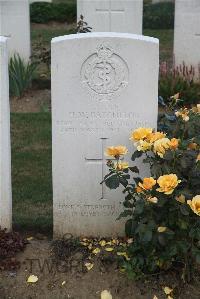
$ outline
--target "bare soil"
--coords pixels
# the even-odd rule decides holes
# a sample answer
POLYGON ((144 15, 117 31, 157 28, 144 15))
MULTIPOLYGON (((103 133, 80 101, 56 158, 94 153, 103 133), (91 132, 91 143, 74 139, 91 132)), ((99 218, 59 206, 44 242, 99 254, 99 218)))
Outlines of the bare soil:
POLYGON ((23 97, 19 98, 12 97, 10 102, 11 108, 11 112, 20 112, 24 113, 39 112, 46 112, 50 110, 51 102, 51 91, 48 89, 37 90, 35 89, 31 89, 27 91, 23 97))
POLYGON ((74 254, 69 265, 62 261, 58 264, 53 264, 53 257, 50 245, 52 243, 46 237, 39 235, 38 239, 34 238, 27 247, 23 253, 18 254, 17 258, 21 263, 20 269, 16 271, 8 271, 0 272, 0 299, 7 299, 62 299, 66 298, 77 299, 91 299, 100 298, 101 291, 106 289, 110 291, 114 299, 153 299, 154 295, 159 299, 167 299, 167 297, 162 289, 165 285, 174 289, 174 294, 173 298, 188 299, 200 299, 200 292, 199 277, 192 285, 185 285, 177 278, 175 274, 169 273, 163 276, 151 276, 142 281, 136 282, 127 278, 126 274, 121 274, 115 263, 103 265, 97 259, 92 270, 88 271, 82 265, 80 261, 82 258, 81 254, 74 254), (27 283, 27 279, 31 275, 37 275, 38 281, 33 284, 27 283))

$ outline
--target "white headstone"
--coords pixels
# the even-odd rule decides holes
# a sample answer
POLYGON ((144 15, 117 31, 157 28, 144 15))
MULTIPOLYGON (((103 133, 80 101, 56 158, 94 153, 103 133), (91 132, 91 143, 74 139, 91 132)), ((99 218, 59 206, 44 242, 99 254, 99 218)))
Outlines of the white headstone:
POLYGON ((0 36, 0 228, 7 228, 9 231, 12 227, 12 205, 11 182, 11 161, 10 138, 10 119, 9 96, 9 88, 8 67, 7 38, 0 36))
POLYGON ((30 12, 29 3, 36 2, 52 2, 49 0, 42 1, 38 0, 30 0, 32 1, 26 0, 0 0, 0 35, 8 36, 10 37, 9 42, 9 57, 13 56, 13 54, 18 53, 24 60, 28 61, 31 55, 30 29, 30 12))
POLYGON ((77 0, 77 18, 79 19, 82 14, 85 20, 92 29, 93 32, 122 32, 127 33, 142 34, 142 27, 143 5, 143 0, 77 0))
POLYGON ((154 4, 158 3, 171 2, 175 2, 175 0, 152 0, 153 5, 154 4))
POLYGON ((200 64, 200 0, 192 0, 188 1, 184 0, 176 0, 175 7, 175 18, 174 41, 174 53, 175 65, 178 66, 184 62, 187 66, 191 65, 195 67, 196 71, 196 77, 198 74, 198 68, 200 64))
POLYGON ((153 38, 129 34, 109 33, 89 33, 72 35, 54 38, 52 42, 52 101, 53 167, 54 227, 54 236, 61 236, 66 233, 71 233, 75 235, 97 235, 104 236, 119 235, 123 233, 123 227, 122 222, 116 220, 122 208, 123 196, 119 190, 112 191, 100 183, 108 170, 104 153, 107 146, 123 144, 128 146, 132 152, 132 144, 129 140, 131 130, 143 126, 156 127, 157 119, 157 109, 159 45, 158 40, 153 38))

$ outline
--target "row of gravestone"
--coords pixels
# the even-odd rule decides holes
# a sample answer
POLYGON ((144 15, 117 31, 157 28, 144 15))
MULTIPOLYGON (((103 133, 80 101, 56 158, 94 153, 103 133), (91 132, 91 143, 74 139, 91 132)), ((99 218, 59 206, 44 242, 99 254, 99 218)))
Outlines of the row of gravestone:
MULTIPOLYGON (((77 16, 84 15, 86 20, 95 32, 120 32, 142 34, 142 20, 143 0, 86 0, 77 0, 77 16)), ((174 51, 175 65, 182 64, 183 60, 188 65, 192 65, 197 68, 199 64, 200 60, 199 50, 200 46, 200 0, 176 0, 175 11, 174 44, 174 51)), ((28 60, 31 54, 30 37, 30 27, 29 4, 31 2, 40 2, 45 1, 49 2, 52 0, 0 0, 0 35, 11 36, 10 45, 10 55, 17 51, 24 59, 28 60)))
MULTIPOLYGON (((52 151, 53 175, 53 210, 54 236, 59 237, 66 233, 71 233, 75 235, 113 236, 122 234, 124 225, 121 221, 115 221, 122 208, 122 195, 120 190, 111 191, 104 185, 99 185, 107 171, 104 153, 106 146, 122 144, 127 145, 129 152, 126 159, 130 162, 130 154, 133 149, 133 145, 129 139, 130 132, 137 127, 151 127, 156 128, 158 107, 157 108, 159 57, 159 42, 155 38, 123 33, 86 33, 53 38, 52 43, 52 151)), ((0 37, 0 226, 10 228, 12 224, 12 205, 11 190, 9 110, 7 37, 0 37)), ((143 165, 139 165, 144 176, 146 171, 143 165)))

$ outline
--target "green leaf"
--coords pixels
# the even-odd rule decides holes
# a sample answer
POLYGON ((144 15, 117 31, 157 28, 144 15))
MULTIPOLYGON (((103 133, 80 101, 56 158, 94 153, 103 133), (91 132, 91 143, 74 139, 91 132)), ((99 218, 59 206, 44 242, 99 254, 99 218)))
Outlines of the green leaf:
POLYGON ((126 236, 131 237, 132 237, 134 232, 137 225, 137 222, 132 220, 133 219, 129 219, 128 221, 127 219, 125 226, 125 230, 126 236))
POLYGON ((120 176, 119 178, 119 182, 126 188, 128 184, 128 182, 125 176, 120 176))
POLYGON ((137 214, 137 215, 142 213, 144 209, 144 205, 145 205, 143 200, 138 200, 136 203, 134 213, 137 214))
POLYGON ((137 166, 133 166, 135 167, 129 167, 130 171, 131 171, 135 173, 139 173, 139 170, 137 166))
POLYGON ((173 151, 166 151, 166 153, 164 155, 163 159, 169 161, 173 160, 173 154, 174 156, 173 151))
POLYGON ((165 246, 166 244, 166 239, 164 234, 159 234, 158 236, 158 240, 160 244, 160 245, 165 246))
POLYGON ((125 217, 132 216, 132 210, 128 209, 126 210, 125 210, 121 213, 117 219, 117 220, 121 220, 120 219, 125 217))
POLYGON ((137 177, 133 177, 134 180, 137 186, 140 182, 142 182, 141 178, 137 177))
POLYGON ((143 152, 141 151, 135 151, 132 156, 131 159, 133 161, 135 161, 136 158, 140 158, 142 156, 143 152))
POLYGON ((103 184, 106 180, 107 178, 111 176, 114 172, 115 171, 112 171, 110 172, 104 176, 104 180, 99 184, 103 184))
POLYGON ((196 255, 195 258, 196 261, 199 265, 200 263, 200 253, 196 255))
POLYGON ((181 204, 180 206, 180 210, 181 212, 184 216, 188 216, 189 214, 189 209, 185 204, 181 204))
POLYGON ((119 182, 119 177, 117 175, 113 175, 109 177, 105 180, 105 182, 106 186, 111 189, 117 189, 115 188, 119 187, 120 181, 119 182))
POLYGON ((134 206, 135 205, 128 200, 125 200, 123 203, 124 207, 127 208, 133 208, 134 206))
POLYGON ((125 200, 128 201, 132 199, 133 198, 131 194, 129 193, 130 194, 126 195, 125 200))
POLYGON ((146 233, 143 234, 143 241, 146 243, 150 242, 152 239, 152 231, 148 230, 144 232, 146 233))

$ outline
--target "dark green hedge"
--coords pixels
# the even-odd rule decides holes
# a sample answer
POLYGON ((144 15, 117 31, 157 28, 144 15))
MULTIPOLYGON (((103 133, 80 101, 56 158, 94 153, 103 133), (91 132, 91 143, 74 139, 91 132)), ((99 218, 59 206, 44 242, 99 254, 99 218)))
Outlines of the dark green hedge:
MULTIPOLYGON (((68 22, 68 23, 76 21, 76 1, 70 1, 67 3, 33 3, 30 10, 31 16, 31 21, 37 23, 46 23, 51 21, 64 22, 68 22)), ((169 2, 170 3, 146 4, 144 5, 143 24, 144 29, 172 29, 174 26, 174 4, 169 2)), ((120 18, 119 21, 120 23, 120 18)))
POLYGON ((31 18, 31 22, 40 23, 47 23, 51 21, 64 22, 68 22, 68 23, 76 21, 76 4, 75 2, 63 3, 36 3, 38 2, 31 4, 30 11, 31 18))
POLYGON ((143 25, 143 29, 173 29, 174 27, 174 4, 171 2, 168 2, 164 3, 150 4, 144 5, 143 25))

